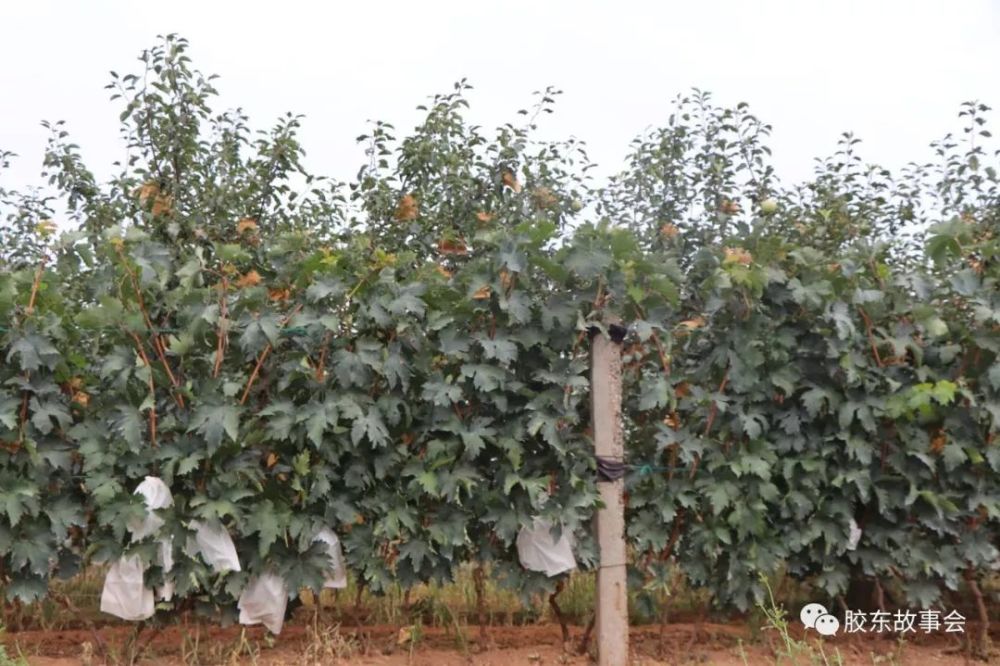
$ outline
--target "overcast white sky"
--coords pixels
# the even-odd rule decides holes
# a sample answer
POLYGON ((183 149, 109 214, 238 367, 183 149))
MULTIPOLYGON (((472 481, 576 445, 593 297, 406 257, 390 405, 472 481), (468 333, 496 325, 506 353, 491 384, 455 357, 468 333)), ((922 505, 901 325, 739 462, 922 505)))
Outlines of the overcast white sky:
POLYGON ((474 84, 472 120, 487 127, 515 118, 514 111, 531 103, 531 92, 552 83, 566 91, 545 133, 583 137, 605 172, 620 165, 632 136, 665 120, 673 97, 695 86, 711 90, 722 103, 749 102, 758 115, 774 125, 772 145, 779 174, 786 181, 807 177, 814 157, 830 154, 841 131, 852 129, 865 141, 864 155, 889 167, 928 157, 928 141, 957 128, 958 103, 974 98, 1000 107, 1000 1, 980 0, 830 2, 790 1, 608 2, 562 1, 346 2, 175 0, 169 2, 0 0, 0 146, 21 154, 13 170, 2 177, 6 187, 36 182, 45 136, 38 121, 65 119, 87 162, 102 178, 110 174, 110 163, 124 154, 118 141, 117 105, 108 101, 108 70, 137 71, 136 56, 162 33, 177 32, 189 38, 196 67, 221 76, 222 106, 244 106, 256 127, 268 126, 283 111, 306 113, 303 137, 310 169, 348 180, 361 162, 353 137, 364 131, 367 118, 381 118, 407 129, 419 119, 414 107, 464 75, 474 84))

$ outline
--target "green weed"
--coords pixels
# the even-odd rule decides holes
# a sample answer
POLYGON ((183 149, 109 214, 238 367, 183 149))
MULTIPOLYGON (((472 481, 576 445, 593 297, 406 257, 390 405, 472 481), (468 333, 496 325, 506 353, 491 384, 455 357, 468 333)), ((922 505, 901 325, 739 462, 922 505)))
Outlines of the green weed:
POLYGON ((787 612, 784 608, 776 602, 771 585, 766 576, 761 575, 761 581, 767 591, 767 603, 762 603, 757 606, 764 615, 766 622, 765 630, 771 630, 777 633, 780 644, 775 650, 775 665, 788 664, 797 666, 801 664, 814 664, 818 666, 843 666, 843 658, 836 647, 832 657, 826 654, 822 640, 818 640, 813 648, 807 641, 795 639, 790 633, 787 612))

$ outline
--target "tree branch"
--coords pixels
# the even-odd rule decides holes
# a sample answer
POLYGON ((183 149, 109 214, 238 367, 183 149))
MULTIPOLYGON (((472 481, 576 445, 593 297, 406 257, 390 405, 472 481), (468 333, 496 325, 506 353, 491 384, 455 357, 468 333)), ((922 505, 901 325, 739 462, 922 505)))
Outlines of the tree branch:
POLYGON ((154 449, 157 445, 157 417, 155 387, 153 376, 153 371, 151 362, 138 335, 133 332, 129 331, 130 336, 134 339, 137 350, 146 366, 149 373, 148 378, 148 383, 151 399, 151 406, 149 416, 149 428, 151 444, 154 449))
MULTIPOLYGON (((269 342, 260 355, 258 359, 240 400, 241 405, 245 404, 251 389, 259 374, 262 366, 273 347, 269 342)), ((279 326, 279 331, 302 309, 302 305, 297 305, 292 312, 285 316, 279 326)))
MULTIPOLYGON (((138 279, 134 271, 128 263, 120 244, 115 246, 118 254, 122 260, 122 264, 129 277, 137 298, 137 302, 152 337, 154 349, 172 385, 176 389, 180 387, 180 383, 174 374, 166 358, 165 347, 150 317, 144 301, 138 279)), ((174 397, 176 402, 182 408, 186 407, 183 396, 175 390, 174 397)))

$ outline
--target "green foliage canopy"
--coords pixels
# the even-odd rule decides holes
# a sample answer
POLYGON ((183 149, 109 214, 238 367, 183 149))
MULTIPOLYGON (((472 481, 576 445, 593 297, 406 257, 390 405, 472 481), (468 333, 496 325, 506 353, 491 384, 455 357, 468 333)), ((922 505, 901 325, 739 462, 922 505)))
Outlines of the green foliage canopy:
POLYGON ((704 92, 680 99, 667 125, 636 140, 624 172, 597 187, 582 143, 537 140, 535 119, 552 111, 556 91, 546 90, 523 119, 488 134, 465 121, 465 82, 426 106, 426 120, 403 140, 383 121, 361 137, 370 159, 347 186, 305 171, 294 115, 255 135, 241 112, 213 112, 214 81, 191 68, 184 40, 170 36, 142 56, 143 74, 112 77, 129 156, 111 182, 99 185, 57 123, 43 163, 54 196, 0 190, 0 483, 0 584, 9 600, 41 597, 52 575, 70 576, 84 563, 134 552, 154 563, 156 538, 130 545, 125 527, 145 510, 131 490, 148 473, 163 477, 175 495, 161 532, 183 545, 194 521, 220 520, 234 536, 245 571, 220 576, 176 548, 174 608, 229 609, 252 573, 275 569, 296 589, 322 586, 325 554, 313 535, 327 525, 342 536, 349 568, 372 590, 450 578, 463 561, 490 562, 492 574, 530 595, 555 583, 519 568, 513 543, 520 527, 540 515, 576 533, 582 566, 596 562, 588 525, 597 503, 588 410, 588 331, 618 317, 630 326, 624 346, 629 540, 635 578, 649 589, 666 582, 671 561, 722 604, 743 608, 762 598, 758 575, 783 567, 835 597, 857 578, 895 579, 914 604, 925 606, 994 566, 1000 508, 1000 240, 1000 193, 982 105, 964 105, 965 137, 936 143, 939 164, 907 168, 901 178, 862 163, 850 134, 809 184, 783 189, 768 164, 767 127, 744 106, 718 109, 704 92), (49 222, 60 204, 79 228, 55 238, 49 222), (847 540, 852 519, 863 531, 856 549, 847 540))

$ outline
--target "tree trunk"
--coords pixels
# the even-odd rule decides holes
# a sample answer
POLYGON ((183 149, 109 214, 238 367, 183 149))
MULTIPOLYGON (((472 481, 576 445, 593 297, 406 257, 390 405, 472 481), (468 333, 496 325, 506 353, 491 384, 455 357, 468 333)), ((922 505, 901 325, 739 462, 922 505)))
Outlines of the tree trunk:
POLYGON ((476 596, 476 604, 477 620, 479 625, 480 643, 484 650, 488 644, 488 635, 486 622, 485 603, 485 572, 482 563, 478 563, 473 573, 474 584, 476 596))
POLYGON ((571 638, 567 621, 556 599, 556 597, 560 594, 564 587, 564 580, 559 580, 554 591, 549 597, 549 604, 560 625, 562 634, 562 640, 564 644, 568 644, 571 638))
POLYGON ((972 593, 977 614, 978 624, 976 633, 971 637, 970 644, 974 657, 985 660, 989 658, 991 647, 989 632, 989 618, 983 595, 973 572, 970 570, 966 576, 968 585, 972 593))
POLYGON ((596 612, 590 619, 581 638, 578 649, 578 653, 581 655, 586 654, 588 651, 591 638, 596 622, 596 612))

